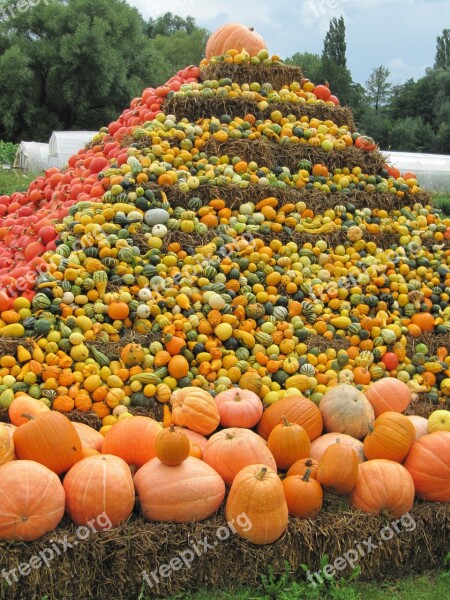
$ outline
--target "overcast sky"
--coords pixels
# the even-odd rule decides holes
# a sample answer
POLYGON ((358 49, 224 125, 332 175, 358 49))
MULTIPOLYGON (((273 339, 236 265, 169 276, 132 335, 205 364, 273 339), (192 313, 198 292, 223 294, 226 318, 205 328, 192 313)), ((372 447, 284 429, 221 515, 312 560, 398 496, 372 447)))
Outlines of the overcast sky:
POLYGON ((264 38, 270 51, 284 58, 298 52, 321 53, 326 32, 331 18, 342 14, 345 18, 348 64, 354 80, 364 84, 373 68, 383 64, 391 70, 391 83, 398 84, 412 77, 416 79, 424 75, 426 67, 434 64, 436 38, 444 28, 450 27, 450 0, 279 0, 268 2, 264 0, 227 0, 220 2, 216 0, 127 0, 129 4, 136 7, 146 19, 170 12, 183 16, 193 16, 198 24, 210 30, 233 20, 254 27, 264 38))

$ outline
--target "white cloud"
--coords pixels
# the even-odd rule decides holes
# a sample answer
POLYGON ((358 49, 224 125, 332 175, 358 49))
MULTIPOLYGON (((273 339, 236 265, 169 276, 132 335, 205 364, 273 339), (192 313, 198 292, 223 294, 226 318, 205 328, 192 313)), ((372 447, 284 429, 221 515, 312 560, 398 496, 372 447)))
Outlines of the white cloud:
POLYGON ((416 66, 418 65, 411 65, 407 63, 401 58, 392 59, 388 65, 390 72, 390 81, 395 85, 403 83, 408 79, 412 78, 417 79, 423 75, 425 71, 426 65, 416 66))

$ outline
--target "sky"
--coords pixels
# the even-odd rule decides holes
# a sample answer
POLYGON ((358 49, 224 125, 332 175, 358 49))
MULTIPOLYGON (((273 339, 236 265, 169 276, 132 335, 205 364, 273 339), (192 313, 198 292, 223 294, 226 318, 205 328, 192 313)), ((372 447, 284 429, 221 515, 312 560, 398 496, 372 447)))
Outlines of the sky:
POLYGON ((227 0, 220 2, 216 0, 126 0, 129 4, 137 8, 145 19, 169 12, 185 17, 191 14, 196 20, 197 24, 212 31, 225 23, 236 21, 255 28, 264 38, 270 51, 285 58, 297 52, 308 52, 321 54, 325 35, 332 17, 344 16, 346 27, 347 57, 348 66, 355 81, 364 84, 372 70, 380 65, 387 66, 391 73, 390 80, 394 85, 401 84, 411 77, 417 79, 424 75, 426 67, 433 66, 436 48, 436 37, 441 34, 443 29, 450 26, 450 0, 271 0, 227 0))

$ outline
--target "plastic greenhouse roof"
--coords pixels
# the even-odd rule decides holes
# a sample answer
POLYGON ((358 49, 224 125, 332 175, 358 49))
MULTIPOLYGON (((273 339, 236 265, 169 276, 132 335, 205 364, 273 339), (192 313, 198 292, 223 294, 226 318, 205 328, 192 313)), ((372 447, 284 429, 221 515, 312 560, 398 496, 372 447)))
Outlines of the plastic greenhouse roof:
POLYGON ((49 166, 49 144, 34 142, 30 142, 22 141, 17 151, 14 162, 14 167, 29 171, 39 171, 45 169, 49 166))

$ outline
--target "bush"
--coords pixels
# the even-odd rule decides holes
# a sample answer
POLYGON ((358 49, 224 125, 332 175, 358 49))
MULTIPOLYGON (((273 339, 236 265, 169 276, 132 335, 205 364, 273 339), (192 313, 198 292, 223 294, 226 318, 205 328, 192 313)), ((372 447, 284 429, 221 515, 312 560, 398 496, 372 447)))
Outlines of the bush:
POLYGON ((0 141, 0 165, 4 164, 8 164, 12 165, 18 148, 18 145, 8 142, 0 141))

